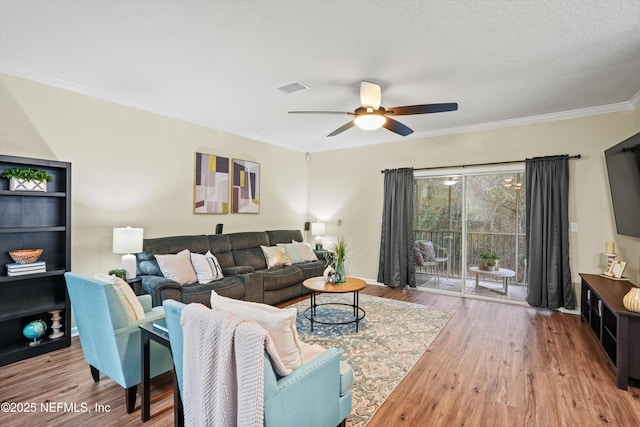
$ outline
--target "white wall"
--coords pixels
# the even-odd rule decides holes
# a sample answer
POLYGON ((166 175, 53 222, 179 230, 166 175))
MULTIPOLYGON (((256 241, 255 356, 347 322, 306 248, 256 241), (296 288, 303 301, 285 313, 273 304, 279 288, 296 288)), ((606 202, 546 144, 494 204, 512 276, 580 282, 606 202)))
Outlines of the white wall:
POLYGON ((411 140, 399 138, 394 143, 311 154, 310 162, 306 163, 305 154, 271 145, 0 74, 0 154, 56 159, 73 162, 73 222, 72 237, 73 269, 82 273, 102 271, 119 266, 119 256, 111 253, 111 228, 128 225, 143 227, 147 237, 181 234, 213 233, 216 223, 224 223, 224 232, 286 228, 302 228, 306 219, 327 221, 327 241, 337 234, 345 234, 351 244, 349 274, 375 279, 377 275, 383 187, 382 169, 409 166, 414 168, 514 160, 554 154, 583 154, 583 159, 570 161, 570 221, 579 223, 579 232, 571 235, 571 267, 576 284, 579 272, 598 273, 605 268, 604 246, 607 240, 615 240, 621 259, 629 261, 626 274, 640 285, 640 239, 616 235, 603 153, 605 149, 640 131, 640 110, 462 134, 411 140), (261 214, 197 215, 192 214, 194 154, 198 151, 261 162, 261 214))
POLYGON ((529 157, 559 154, 583 154, 582 160, 570 160, 570 194, 569 221, 578 223, 579 231, 570 235, 571 265, 574 283, 579 283, 578 273, 600 273, 606 268, 605 241, 615 240, 621 259, 628 261, 626 275, 640 285, 640 239, 616 234, 604 157, 604 150, 640 131, 640 109, 632 111, 462 134, 411 140, 400 139, 394 143, 312 154, 309 172, 309 218, 327 221, 329 234, 345 234, 351 242, 353 250, 348 273, 369 278, 377 277, 383 191, 383 176, 380 171, 387 168, 408 167, 419 168, 517 160, 529 157), (342 226, 336 224, 341 218, 342 226))
POLYGON ((144 228, 146 238, 182 234, 214 234, 216 223, 224 223, 224 232, 276 229, 302 229, 306 220, 307 196, 307 165, 304 153, 264 144, 256 141, 69 92, 5 75, 0 75, 0 154, 61 160, 72 162, 72 267, 75 272, 88 274, 120 267, 120 256, 111 252, 112 228, 129 225, 144 228), (193 215, 194 164, 196 151, 253 161, 261 164, 260 214, 193 215))

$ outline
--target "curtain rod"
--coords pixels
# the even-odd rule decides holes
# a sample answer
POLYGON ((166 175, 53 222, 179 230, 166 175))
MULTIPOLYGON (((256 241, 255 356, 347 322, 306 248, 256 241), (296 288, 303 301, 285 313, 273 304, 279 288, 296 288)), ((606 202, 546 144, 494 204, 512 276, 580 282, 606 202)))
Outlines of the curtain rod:
MULTIPOLYGON (((507 164, 520 163, 525 162, 525 160, 515 160, 513 161, 494 162, 486 163, 482 163, 462 165, 444 166, 433 167, 417 168, 412 169, 415 171, 430 170, 441 169, 460 168, 480 166, 486 166, 507 164)), ((578 154, 567 157, 570 159, 582 159, 582 154, 578 154)), ((391 169, 386 169, 381 171, 382 174, 391 169)))

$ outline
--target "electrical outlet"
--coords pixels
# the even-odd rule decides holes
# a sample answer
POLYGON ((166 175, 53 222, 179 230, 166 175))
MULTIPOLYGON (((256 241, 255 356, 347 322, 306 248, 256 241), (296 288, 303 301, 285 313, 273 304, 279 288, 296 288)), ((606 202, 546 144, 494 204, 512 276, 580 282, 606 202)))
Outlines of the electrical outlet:
POLYGON ((574 222, 570 223, 570 232, 578 232, 578 223, 572 223, 574 222))

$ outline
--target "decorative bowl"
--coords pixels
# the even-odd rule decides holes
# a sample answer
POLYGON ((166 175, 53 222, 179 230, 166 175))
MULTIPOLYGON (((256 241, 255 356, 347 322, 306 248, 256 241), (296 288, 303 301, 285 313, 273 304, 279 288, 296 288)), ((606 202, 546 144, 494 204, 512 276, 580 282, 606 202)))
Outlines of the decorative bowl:
POLYGON ((21 249, 19 250, 15 250, 9 251, 10 257, 17 263, 22 264, 26 264, 36 262, 41 255, 44 249, 21 249))

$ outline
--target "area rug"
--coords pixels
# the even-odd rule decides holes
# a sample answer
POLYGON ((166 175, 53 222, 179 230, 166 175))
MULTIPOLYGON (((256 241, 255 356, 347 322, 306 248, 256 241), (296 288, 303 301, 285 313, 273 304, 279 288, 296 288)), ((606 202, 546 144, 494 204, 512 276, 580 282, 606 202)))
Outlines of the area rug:
MULTIPOLYGON (((342 351, 342 359, 347 361, 353 369, 354 377, 352 388, 352 411, 347 421, 347 425, 355 427, 364 426, 384 401, 426 350, 455 312, 451 310, 443 310, 422 305, 366 295, 360 295, 359 304, 366 312, 365 318, 359 322, 359 332, 355 333, 355 324, 333 325, 314 324, 314 332, 310 331, 310 321, 304 317, 304 312, 310 305, 309 299, 293 305, 298 310, 297 327, 301 340, 308 343, 315 343, 327 348, 336 347, 342 351)), ((352 307, 330 305, 317 308, 316 318, 320 320, 343 321, 353 315, 352 307)), ((325 294, 317 295, 317 304, 332 302, 351 304, 353 300, 353 294, 325 294)))

